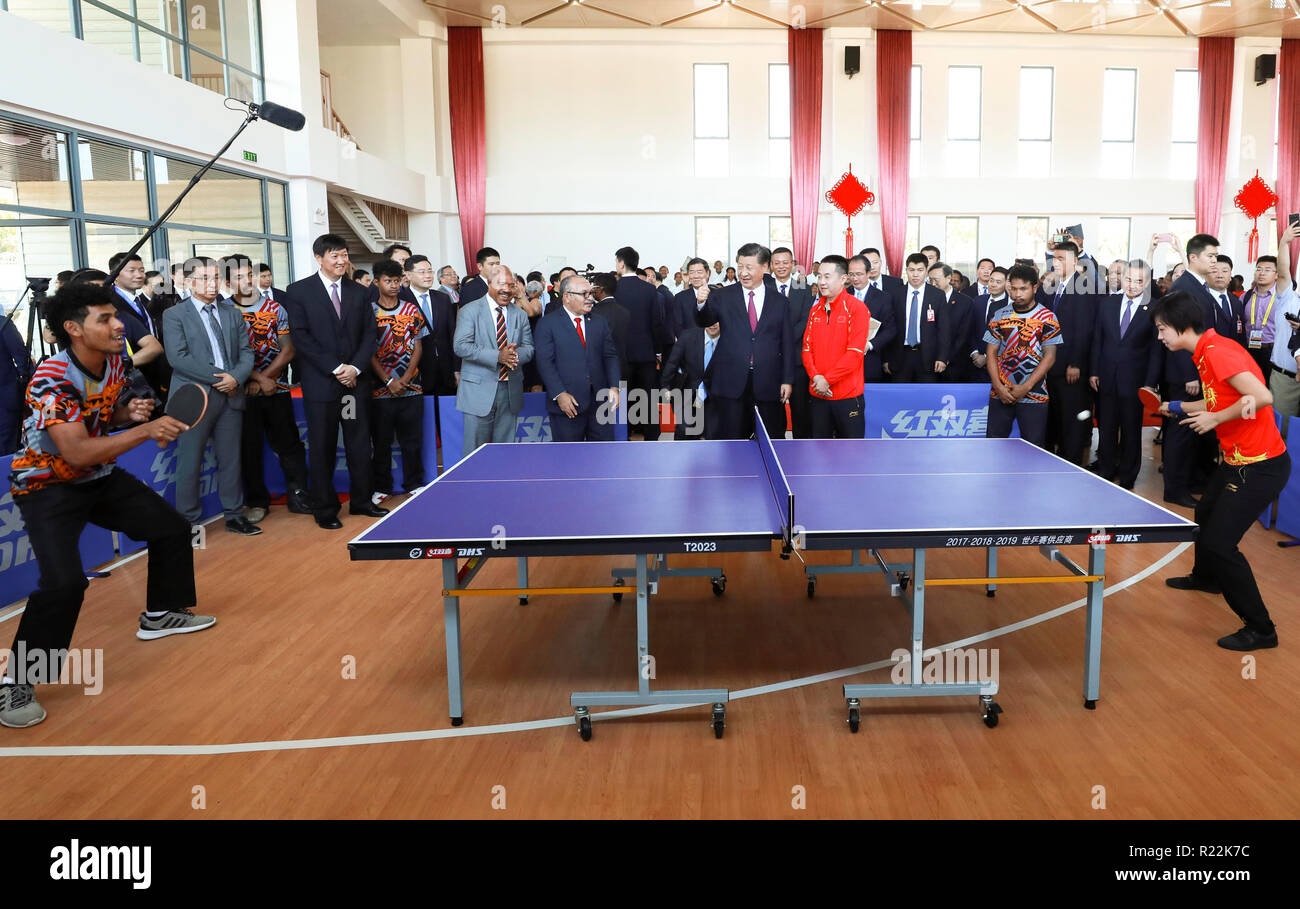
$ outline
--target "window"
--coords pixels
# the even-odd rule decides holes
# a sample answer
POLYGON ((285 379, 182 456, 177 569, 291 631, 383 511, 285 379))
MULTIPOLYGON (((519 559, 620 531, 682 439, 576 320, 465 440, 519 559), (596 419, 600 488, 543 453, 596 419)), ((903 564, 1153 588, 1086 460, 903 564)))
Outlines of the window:
POLYGON ((709 262, 712 275, 712 263, 719 260, 726 266, 730 261, 729 217, 696 216, 695 221, 695 255, 709 262))
POLYGON ((218 93, 249 101, 261 101, 263 90, 259 0, 0 0, 0 8, 139 62, 218 93))
POLYGON ((922 101, 922 70, 920 65, 912 65, 910 73, 911 80, 910 95, 910 175, 915 176, 921 175, 922 158, 921 145, 922 101))
POLYGON ((791 216, 769 216, 769 237, 768 248, 773 250, 782 247, 793 248, 792 220, 791 216))
POLYGON ((1197 142, 1199 115, 1199 73, 1195 70, 1177 70, 1174 75, 1172 114, 1172 144, 1170 164, 1171 177, 1195 180, 1197 167, 1197 142))
POLYGON ((1054 107, 1053 101, 1054 71, 1052 67, 1020 67, 1020 79, 1019 176, 1031 178, 1050 177, 1051 161, 1054 107))
POLYGON ((979 217, 947 217, 946 222, 946 232, 944 250, 945 262, 953 268, 962 271, 964 275, 973 275, 979 257, 978 250, 979 217))
POLYGON ((949 66, 948 71, 948 129, 946 153, 946 176, 978 176, 980 171, 981 104, 982 69, 978 66, 949 66))
POLYGON ((695 177, 729 177, 729 133, 728 64, 694 64, 694 99, 695 177))
POLYGON ((1133 169, 1136 108, 1136 69, 1107 68, 1104 74, 1102 98, 1102 139, 1101 176, 1105 178, 1131 178, 1133 169))
MULTIPOLYGON (((26 208, 65 211, 71 209, 71 195, 67 154, 67 137, 65 133, 0 117, 0 206, 22 206, 26 208)), ((9 213, 0 210, 0 219, 9 213)))
POLYGON ((918 252, 920 247, 920 216, 909 216, 907 220, 907 227, 905 237, 904 252, 901 258, 905 260, 906 256, 914 252, 918 252))
POLYGON ((147 223, 150 219, 144 152, 118 145, 84 138, 77 143, 83 206, 85 211, 140 220, 147 223))
POLYGON ((1018 217, 1016 228, 1016 248, 1015 257, 1019 259, 1028 259, 1036 264, 1045 261, 1050 220, 1046 217, 1018 217))
POLYGON ((1131 228, 1130 219, 1126 217, 1101 217, 1100 221, 1099 240, 1094 257, 1101 269, 1106 269, 1111 262, 1117 259, 1130 260, 1130 242, 1131 228))
POLYGON ((773 176, 790 176, 790 149, 791 119, 789 66, 785 64, 769 64, 769 104, 768 109, 769 161, 769 173, 773 176))

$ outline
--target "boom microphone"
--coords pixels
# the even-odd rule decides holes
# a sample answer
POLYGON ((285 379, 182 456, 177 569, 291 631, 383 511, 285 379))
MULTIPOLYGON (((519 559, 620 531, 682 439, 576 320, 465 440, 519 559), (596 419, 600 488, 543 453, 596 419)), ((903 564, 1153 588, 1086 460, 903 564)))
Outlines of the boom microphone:
POLYGON ((300 112, 269 101, 259 104, 248 104, 249 112, 255 117, 290 131, 301 131, 305 124, 305 116, 300 112))

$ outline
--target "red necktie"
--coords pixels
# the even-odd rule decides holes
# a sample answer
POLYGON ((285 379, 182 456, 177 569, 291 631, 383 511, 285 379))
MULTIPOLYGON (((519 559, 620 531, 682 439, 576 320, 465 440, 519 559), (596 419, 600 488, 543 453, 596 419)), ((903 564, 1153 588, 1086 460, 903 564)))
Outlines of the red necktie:
POLYGON ((756 331, 758 319, 754 301, 754 291, 748 291, 748 313, 751 332, 756 331))
POLYGON ((584 347, 586 346, 585 337, 582 327, 582 321, 581 317, 575 317, 575 326, 577 329, 578 335, 584 347))
MULTIPOLYGON (((499 351, 507 346, 507 339, 506 324, 502 308, 497 308, 496 315, 496 331, 498 347, 499 351)), ((502 364, 499 370, 499 381, 504 381, 508 380, 510 373, 510 369, 507 365, 502 364)))

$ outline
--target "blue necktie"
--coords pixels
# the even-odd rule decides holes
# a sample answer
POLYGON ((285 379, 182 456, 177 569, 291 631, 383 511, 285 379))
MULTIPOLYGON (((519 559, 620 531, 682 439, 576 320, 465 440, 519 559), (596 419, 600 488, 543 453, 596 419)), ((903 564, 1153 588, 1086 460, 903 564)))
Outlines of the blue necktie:
MULTIPOLYGON (((706 343, 704 357, 704 365, 706 373, 714 351, 715 339, 710 338, 706 338, 706 343)), ((703 380, 700 382, 697 392, 698 399, 701 403, 706 399, 707 394, 703 380)))
POLYGON ((920 323, 919 314, 920 307, 918 290, 914 290, 912 296, 912 303, 908 319, 906 346, 913 347, 919 344, 919 327, 920 323))
POLYGON ((1232 309, 1226 294, 1220 294, 1219 298, 1225 315, 1230 322, 1233 318, 1233 314, 1232 309))

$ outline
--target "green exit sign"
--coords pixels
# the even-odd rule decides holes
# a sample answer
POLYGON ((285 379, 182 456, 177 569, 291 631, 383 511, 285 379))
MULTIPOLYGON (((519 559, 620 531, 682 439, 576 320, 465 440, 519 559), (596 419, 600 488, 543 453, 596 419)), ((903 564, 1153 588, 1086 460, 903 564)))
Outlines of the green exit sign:
POLYGON ((243 153, 243 160, 250 162, 257 162, 257 153, 245 150, 243 153))

